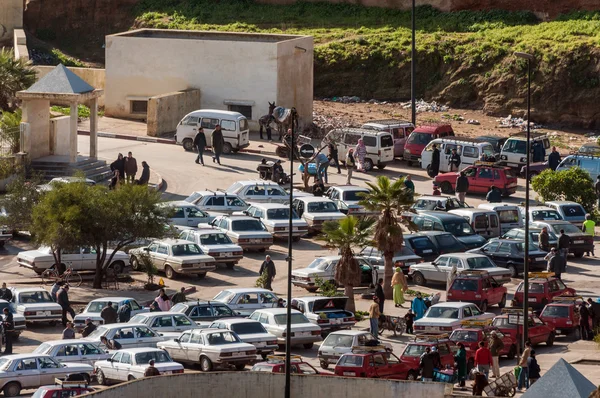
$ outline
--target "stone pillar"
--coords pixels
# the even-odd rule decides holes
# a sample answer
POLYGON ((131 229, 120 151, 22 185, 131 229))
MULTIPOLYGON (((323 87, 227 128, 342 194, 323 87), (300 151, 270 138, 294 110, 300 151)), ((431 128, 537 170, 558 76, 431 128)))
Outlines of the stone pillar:
POLYGON ((98 98, 93 98, 89 104, 90 108, 90 143, 89 156, 93 159, 97 159, 97 141, 98 111, 98 98))
POLYGON ((77 127, 78 115, 77 102, 75 102, 70 104, 70 119, 69 154, 69 163, 75 163, 77 160, 77 127))

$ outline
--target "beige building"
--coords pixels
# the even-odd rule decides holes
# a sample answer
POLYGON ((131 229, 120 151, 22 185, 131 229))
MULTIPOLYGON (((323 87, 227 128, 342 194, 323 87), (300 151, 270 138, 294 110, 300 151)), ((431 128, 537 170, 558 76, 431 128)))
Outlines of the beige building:
MULTIPOLYGON (((164 102, 166 94, 178 92, 185 104, 180 104, 172 98, 172 107, 177 114, 177 121, 187 112, 198 109, 217 109, 237 111, 254 121, 268 113, 270 101, 284 107, 297 107, 301 125, 312 121, 313 79, 313 37, 307 36, 143 29, 111 35, 106 37, 106 64, 105 115, 114 117, 146 119, 149 108, 149 100, 159 95, 164 102), (199 90, 200 94, 193 97, 180 95, 183 90, 199 90)), ((172 127, 171 131, 175 131, 176 123, 172 127)))
POLYGON ((23 7, 24 3, 23 0, 0 0, 0 47, 7 45, 12 45, 14 41, 14 37, 13 37, 15 29, 19 29, 23 27, 23 7))

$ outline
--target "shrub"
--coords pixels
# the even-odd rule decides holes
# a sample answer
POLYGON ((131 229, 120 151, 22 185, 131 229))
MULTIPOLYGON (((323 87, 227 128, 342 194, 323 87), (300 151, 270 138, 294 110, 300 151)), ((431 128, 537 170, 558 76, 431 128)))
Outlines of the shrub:
POLYGON ((594 184, 588 172, 578 167, 573 167, 566 170, 554 171, 547 169, 532 179, 531 183, 534 190, 540 197, 542 202, 560 200, 572 201, 581 204, 590 214, 593 210, 597 199, 594 190, 594 184))
POLYGON ((267 275, 266 271, 264 271, 257 279, 255 283, 255 287, 260 288, 266 289, 267 275))
POLYGON ((325 281, 319 277, 315 277, 315 284, 319 291, 322 296, 329 297, 342 296, 342 294, 338 292, 337 288, 335 284, 332 280, 325 281))

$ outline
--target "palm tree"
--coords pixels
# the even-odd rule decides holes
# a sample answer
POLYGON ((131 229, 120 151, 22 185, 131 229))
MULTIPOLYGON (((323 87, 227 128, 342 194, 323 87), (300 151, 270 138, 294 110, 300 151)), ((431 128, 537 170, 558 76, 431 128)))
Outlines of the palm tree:
POLYGON ((386 298, 391 299, 393 295, 391 280, 393 276, 393 256, 401 247, 403 243, 403 233, 400 222, 398 220, 399 215, 414 203, 413 194, 405 188, 404 182, 404 178, 398 179, 392 183, 388 177, 384 176, 378 176, 376 184, 371 183, 367 183, 370 192, 363 194, 363 199, 359 203, 369 210, 376 211, 380 214, 374 228, 374 238, 375 246, 383 253, 384 261, 384 291, 386 298))
POLYGON ((13 50, 4 48, 0 52, 0 111, 14 111, 17 107, 16 92, 27 88, 33 84, 36 80, 36 71, 31 67, 31 63, 21 58, 15 60, 13 50))
POLYGON ((341 256, 335 270, 335 280, 344 286, 344 293, 348 298, 346 306, 346 310, 355 312, 354 287, 360 284, 361 271, 358 263, 354 256, 353 247, 362 247, 370 243, 371 229, 376 220, 368 217, 359 219, 353 216, 349 216, 337 221, 332 221, 324 223, 322 233, 317 239, 325 241, 327 247, 338 249, 341 256))

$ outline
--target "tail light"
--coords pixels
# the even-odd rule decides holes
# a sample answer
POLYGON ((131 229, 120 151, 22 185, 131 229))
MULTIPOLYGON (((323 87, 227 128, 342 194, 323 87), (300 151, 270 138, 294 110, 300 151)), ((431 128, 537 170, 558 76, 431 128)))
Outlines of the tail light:
POLYGON ((414 327, 415 330, 424 330, 424 326, 416 325, 414 327))
POLYGON ((312 330, 311 335, 321 335, 321 331, 313 331, 312 330))
POLYGON ((348 318, 344 318, 344 321, 347 322, 354 322, 356 321, 354 317, 350 317, 348 318))
POLYGON ((268 242, 272 243, 273 239, 272 241, 272 238, 265 238, 264 237, 263 242, 268 242))
POLYGON ((274 341, 268 341, 267 344, 272 345, 273 345, 277 344, 277 340, 272 340, 274 341))
POLYGON ((440 331, 451 331, 454 329, 451 327, 439 327, 440 331))
POLYGON ((184 373, 184 369, 178 369, 180 370, 175 370, 171 373, 176 374, 180 374, 184 373))
MULTIPOLYGON (((282 334, 282 337, 286 337, 287 335, 286 331, 285 333, 284 331, 282 334)), ((290 336, 293 337, 295 336, 295 333, 293 332, 291 332, 290 336)))
POLYGON ((452 295, 451 291, 450 293, 449 291, 447 294, 447 297, 451 297, 452 295))
POLYGON ((24 316, 32 316, 36 314, 36 312, 34 311, 26 311, 25 313, 24 311, 24 316))
POLYGON ((479 298, 477 299, 481 298, 481 295, 480 294, 476 294, 475 297, 475 298, 479 298))
POLYGON ((317 322, 317 324, 329 323, 329 320, 325 319, 318 319, 317 322))
POLYGON ((232 353, 230 352, 228 353, 222 353, 221 352, 220 357, 231 357, 232 355, 232 353))
POLYGON ((286 229, 286 227, 274 227, 274 231, 285 231, 286 229))
POLYGON ((238 239, 238 243, 248 243, 249 241, 249 239, 238 239))
POLYGON ((572 325, 574 323, 571 321, 566 321, 567 326, 568 325, 572 325))
POLYGON ((234 255, 243 255, 243 252, 233 252, 234 255))

